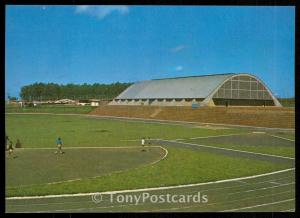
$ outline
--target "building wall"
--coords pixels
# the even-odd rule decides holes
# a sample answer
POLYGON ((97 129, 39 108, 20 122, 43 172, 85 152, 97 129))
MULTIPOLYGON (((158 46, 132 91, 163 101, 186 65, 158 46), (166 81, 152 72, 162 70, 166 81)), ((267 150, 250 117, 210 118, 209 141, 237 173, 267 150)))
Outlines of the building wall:
POLYGON ((91 102, 91 106, 99 106, 99 102, 91 102))
POLYGON ((145 106, 191 106, 194 104, 200 104, 203 99, 147 99, 143 100, 139 99, 137 100, 114 100, 108 104, 111 105, 126 105, 145 106))
POLYGON ((245 99, 266 100, 272 100, 271 96, 264 86, 264 85, 254 78, 247 76, 235 76, 223 84, 213 97, 213 99, 245 99))
POLYGON ((265 100, 243 99, 224 99, 218 98, 213 100, 215 105, 220 106, 227 106, 225 105, 232 106, 274 106, 274 104, 273 100, 265 100))

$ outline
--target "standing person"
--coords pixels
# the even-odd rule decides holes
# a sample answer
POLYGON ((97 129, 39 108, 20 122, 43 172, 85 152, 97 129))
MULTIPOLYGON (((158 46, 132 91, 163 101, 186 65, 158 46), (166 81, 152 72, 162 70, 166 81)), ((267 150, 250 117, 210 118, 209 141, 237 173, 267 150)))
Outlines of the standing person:
POLYGON ((147 142, 148 146, 152 145, 151 144, 150 137, 148 137, 147 142))
POLYGON ((62 147, 62 141, 60 137, 58 137, 56 141, 57 147, 58 149, 55 153, 56 155, 59 151, 62 155, 63 154, 62 147))
POLYGON ((141 141, 142 149, 142 151, 145 151, 144 147, 145 145, 145 138, 143 137, 141 141))
POLYGON ((9 138, 6 134, 5 139, 5 150, 7 150, 8 140, 9 142, 9 138))
POLYGON ((9 141, 9 145, 8 152, 9 156, 12 155, 13 151, 13 143, 10 139, 9 141))
POLYGON ((22 146, 19 139, 18 138, 15 146, 15 148, 21 148, 22 146))

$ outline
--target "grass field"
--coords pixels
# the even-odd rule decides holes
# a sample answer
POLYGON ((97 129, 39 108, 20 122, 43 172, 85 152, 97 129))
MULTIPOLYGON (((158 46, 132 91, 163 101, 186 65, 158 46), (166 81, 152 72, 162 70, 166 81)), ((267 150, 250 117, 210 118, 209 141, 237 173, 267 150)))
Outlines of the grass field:
POLYGON ((65 150, 66 153, 54 155, 54 149, 42 149, 38 150, 34 149, 25 149, 16 151, 14 155, 15 158, 11 157, 7 158, 6 167, 6 180, 7 188, 12 187, 29 186, 27 185, 61 182, 67 180, 86 178, 97 176, 101 176, 112 173, 140 167, 156 161, 162 158, 165 151, 158 147, 150 147, 147 152, 141 152, 141 149, 135 147, 129 148, 125 147, 116 149, 112 148, 96 148, 78 148, 65 150))
POLYGON ((249 134, 235 135, 222 137, 210 138, 201 138, 185 140, 182 141, 193 143, 213 146, 240 150, 267 154, 287 156, 288 157, 295 157, 295 142, 293 141, 275 137, 273 135, 265 134, 247 133, 249 134))
POLYGON ((248 130, 230 128, 232 129, 205 129, 195 128, 179 125, 168 125, 156 123, 151 123, 137 122, 103 119, 99 119, 77 116, 35 115, 10 114, 6 116, 6 132, 14 142, 19 138, 25 147, 55 147, 55 141, 58 136, 62 137, 63 142, 65 146, 116 146, 139 145, 141 137, 160 138, 173 139, 178 137, 185 138, 213 135, 237 133, 244 132, 248 132, 248 130), (139 141, 125 141, 128 140, 134 140, 136 139, 139 141))
POLYGON ((36 107, 21 107, 18 105, 6 105, 5 108, 5 112, 8 113, 61 113, 66 114, 70 113, 79 114, 85 114, 91 112, 94 108, 91 106, 85 106, 65 105, 40 105, 36 107))
MULTIPOLYGON (((127 148, 127 146, 140 146, 140 139, 144 137, 157 138, 205 144, 215 147, 233 148, 240 150, 294 157, 294 142, 276 137, 270 135, 293 139, 295 132, 265 130, 266 134, 254 134, 253 129, 241 128, 215 128, 204 126, 197 128, 193 125, 187 125, 104 119, 96 119, 92 117, 81 116, 6 114, 6 132, 14 142, 18 137, 21 141, 24 149, 17 149, 15 154, 18 158, 6 157, 6 197, 59 194, 69 194, 150 188, 208 182, 230 179, 267 173, 294 167, 293 163, 273 162, 256 158, 250 158, 198 150, 179 146, 163 145, 164 149, 159 147, 148 147, 146 152, 141 152, 141 148, 127 148), (58 135, 62 137, 66 153, 55 155, 55 140, 58 135), (109 149, 100 147, 115 147, 109 149)), ((237 208, 256 209, 246 205, 263 205, 256 208, 273 211, 282 210, 288 207, 294 209, 294 172, 290 171, 269 176, 250 179, 225 183, 151 191, 149 193, 189 193, 209 188, 209 205, 177 204, 156 204, 146 203, 138 206, 130 204, 121 205, 104 201, 99 206, 91 201, 91 196, 82 196, 63 198, 58 198, 6 200, 6 208, 7 212, 16 211, 72 211, 76 212, 105 211, 207 211, 219 211, 237 208), (278 201, 282 207, 274 207, 278 201), (279 189, 278 197, 273 191, 279 189), (255 193, 262 197, 255 198, 255 193), (272 183, 264 182, 269 179, 272 183), (233 196, 228 198, 228 193, 233 196), (224 191, 218 192, 219 188, 224 191)))
POLYGON ((201 182, 205 182, 251 175, 283 169, 289 166, 281 164, 274 164, 263 161, 255 161, 247 159, 229 157, 221 155, 203 152, 195 152, 187 149, 179 148, 168 148, 168 157, 164 160, 152 166, 147 166, 128 171, 116 173, 108 175, 99 176, 98 178, 84 178, 81 180, 69 182, 65 182, 54 184, 44 184, 28 186, 21 189, 17 187, 7 187, 7 196, 45 195, 54 194, 60 194, 103 191, 107 191, 138 188, 185 184, 201 182), (226 171, 222 168, 226 165, 226 171), (235 165, 238 161, 239 165, 235 165))

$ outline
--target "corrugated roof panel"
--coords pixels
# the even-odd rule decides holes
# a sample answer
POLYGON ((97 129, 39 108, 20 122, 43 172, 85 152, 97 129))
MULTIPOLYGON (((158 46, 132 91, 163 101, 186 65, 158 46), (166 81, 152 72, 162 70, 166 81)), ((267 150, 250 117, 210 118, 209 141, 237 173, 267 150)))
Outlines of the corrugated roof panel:
POLYGON ((137 82, 128 88, 115 99, 140 99, 163 98, 205 98, 220 84, 229 77, 235 74, 219 74, 215 75, 199 76, 162 79, 154 80, 137 82))

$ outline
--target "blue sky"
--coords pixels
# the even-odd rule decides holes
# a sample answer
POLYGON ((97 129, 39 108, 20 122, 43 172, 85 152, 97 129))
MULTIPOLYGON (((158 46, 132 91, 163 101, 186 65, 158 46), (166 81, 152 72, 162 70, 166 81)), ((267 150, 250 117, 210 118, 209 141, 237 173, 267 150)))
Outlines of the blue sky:
POLYGON ((169 77, 200 75, 219 73, 251 73, 261 78, 276 95, 282 97, 289 97, 294 96, 294 71, 295 7, 252 7, 176 6, 6 6, 6 20, 5 89, 6 95, 17 96, 22 86, 36 82, 53 82, 62 84, 73 83, 99 83, 130 82, 169 77))

